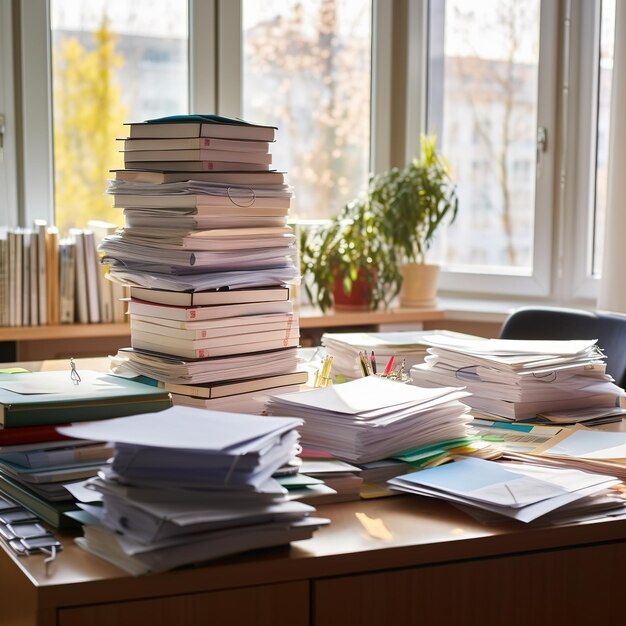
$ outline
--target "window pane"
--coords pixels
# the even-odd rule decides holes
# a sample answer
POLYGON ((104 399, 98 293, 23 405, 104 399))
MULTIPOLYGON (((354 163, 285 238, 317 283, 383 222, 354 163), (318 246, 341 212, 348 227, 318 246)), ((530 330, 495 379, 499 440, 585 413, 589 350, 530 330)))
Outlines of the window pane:
POLYGON ((439 148, 450 164, 453 177, 458 184, 459 210, 456 222, 439 236, 433 256, 449 270, 527 275, 532 273, 536 154, 535 147, 538 88, 539 28, 539 0, 432 0, 430 30, 429 129, 437 134, 439 148))
POLYGON ((247 120, 278 126, 278 140, 273 151, 275 168, 287 172, 296 192, 293 213, 302 218, 327 218, 363 189, 369 169, 371 37, 371 0, 264 0, 243 0, 243 116, 247 120))
POLYGON ((596 151, 596 175, 595 184, 593 261, 592 270, 594 275, 599 275, 601 270, 607 195, 607 171, 609 148, 610 112, 614 50, 615 18, 615 0, 602 0, 601 9, 600 52, 599 60, 597 138, 596 151))
POLYGON ((122 122, 188 112, 188 29, 187 2, 159 0, 50 0, 51 23, 55 210, 55 222, 63 233, 70 227, 85 227, 88 219, 99 219, 117 223, 121 222, 121 210, 111 208, 111 200, 103 194, 110 169, 124 167, 115 138, 126 136, 122 122))

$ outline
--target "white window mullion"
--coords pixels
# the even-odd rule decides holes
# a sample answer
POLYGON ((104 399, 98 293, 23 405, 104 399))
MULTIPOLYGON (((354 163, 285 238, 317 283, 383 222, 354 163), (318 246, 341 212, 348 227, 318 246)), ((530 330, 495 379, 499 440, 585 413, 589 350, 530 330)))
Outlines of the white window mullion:
POLYGON ((28 225, 35 217, 52 221, 53 217, 52 154, 52 144, 50 70, 50 35, 49 8, 47 0, 31 0, 20 3, 21 55, 22 118, 23 158, 20 168, 23 176, 24 219, 28 225))
POLYGON ((392 97, 392 56, 393 28, 393 5, 392 0, 373 0, 372 40, 371 123, 371 138, 370 167, 373 172, 381 172, 391 167, 391 147, 392 127, 391 120, 393 108, 392 97))
POLYGON ((190 112, 200 114, 207 114, 214 113, 217 109, 217 91, 216 87, 217 73, 217 38, 216 0, 189 0, 189 25, 190 99, 190 112))
POLYGON ((242 9, 240 0, 217 0, 218 39, 217 46, 217 113, 221 115, 240 117, 243 110, 242 76, 243 72, 242 55, 242 9))
POLYGON ((597 291, 597 279, 591 276, 593 236, 593 214, 591 210, 595 202, 595 176, 597 145, 600 27, 600 1, 578 1, 572 2, 569 48, 563 51, 570 60, 569 105, 571 113, 569 123, 564 130, 567 134, 567 152, 562 170, 564 204, 560 212, 560 224, 562 255, 562 281, 561 300, 574 303, 592 299, 597 291))
POLYGON ((0 225, 17 225, 18 217, 17 171, 16 164, 16 124, 15 95, 13 89, 14 82, 13 61, 12 14, 12 4, 10 0, 0 0, 0 117, 1 132, 0 165, 0 225))

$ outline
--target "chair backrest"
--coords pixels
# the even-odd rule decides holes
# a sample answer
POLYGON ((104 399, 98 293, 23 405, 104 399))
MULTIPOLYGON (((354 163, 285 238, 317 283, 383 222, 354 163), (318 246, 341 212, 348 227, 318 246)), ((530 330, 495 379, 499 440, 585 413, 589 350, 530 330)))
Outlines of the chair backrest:
POLYGON ((505 321, 500 332, 500 338, 515 339, 536 339, 555 340, 578 339, 598 339, 597 345, 607 357, 607 371, 615 380, 618 385, 624 388, 626 384, 626 317, 617 314, 593 312, 576 309, 553 307, 524 307, 513 312, 505 321))

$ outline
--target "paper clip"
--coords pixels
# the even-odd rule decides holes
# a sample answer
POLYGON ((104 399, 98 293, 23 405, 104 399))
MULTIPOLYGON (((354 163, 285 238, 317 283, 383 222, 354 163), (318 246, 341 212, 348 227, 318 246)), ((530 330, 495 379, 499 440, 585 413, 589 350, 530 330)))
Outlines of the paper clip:
POLYGON ((71 370, 70 373, 70 377, 74 385, 79 385, 81 381, 81 378, 77 370, 75 362, 73 358, 70 358, 70 366, 71 370))

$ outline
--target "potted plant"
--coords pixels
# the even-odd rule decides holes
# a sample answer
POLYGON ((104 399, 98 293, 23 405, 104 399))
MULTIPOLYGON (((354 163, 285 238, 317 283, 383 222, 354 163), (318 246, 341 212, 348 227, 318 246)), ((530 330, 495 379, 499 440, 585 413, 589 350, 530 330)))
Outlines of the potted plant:
POLYGON ((435 302, 439 266, 425 263, 425 254, 432 243, 436 231, 446 218, 453 222, 458 208, 458 199, 446 163, 436 151, 434 136, 421 136, 422 155, 404 168, 393 168, 370 178, 366 193, 344 206, 341 213, 320 227, 301 231, 300 242, 300 259, 305 289, 310 299, 324 311, 334 305, 336 309, 352 308, 374 309, 382 304, 386 306, 399 292, 401 306, 432 306, 435 302), (345 300, 361 295, 361 302, 345 300))
POLYGON ((401 276, 400 305, 409 307, 431 306, 435 304, 439 270, 439 265, 425 263, 425 254, 433 242, 436 231, 446 219, 452 224, 456 216, 458 208, 458 197, 446 163, 435 147, 436 137, 421 135, 421 157, 415 159, 403 169, 394 168, 376 176, 369 189, 369 196, 373 212, 379 217, 381 234, 385 238, 387 248, 393 250, 393 256, 398 262, 401 276))
POLYGON ((381 234, 379 216, 372 211, 368 193, 345 205, 340 213, 325 224, 302 230, 300 236, 300 264, 305 290, 312 303, 317 304, 323 312, 334 306, 335 310, 368 310, 378 308, 381 303, 387 305, 393 297, 397 295, 401 279, 393 253, 388 248, 386 239, 381 234))

